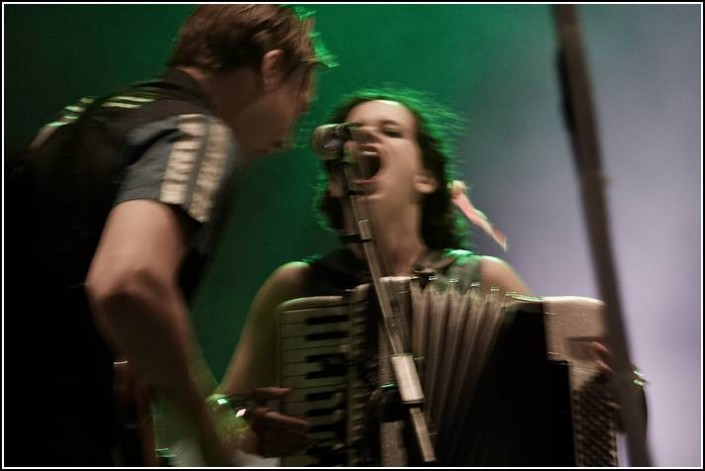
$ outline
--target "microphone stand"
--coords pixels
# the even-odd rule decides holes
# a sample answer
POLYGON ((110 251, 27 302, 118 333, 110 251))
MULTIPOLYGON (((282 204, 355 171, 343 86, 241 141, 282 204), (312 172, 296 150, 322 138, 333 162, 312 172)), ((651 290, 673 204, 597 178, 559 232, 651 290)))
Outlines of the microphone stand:
POLYGON ((407 409, 422 461, 428 465, 436 460, 422 408, 424 397, 412 354, 404 351, 402 336, 394 319, 392 303, 386 286, 380 282, 383 275, 380 260, 375 245, 366 205, 357 200, 363 192, 354 181, 353 167, 355 160, 353 156, 346 155, 341 148, 341 154, 332 164, 337 167, 344 188, 345 200, 353 216, 356 233, 349 235, 362 245, 379 303, 381 314, 380 324, 389 346, 391 364, 403 406, 407 409))
POLYGON ((565 108, 581 184, 583 205, 588 225, 593 259, 597 269, 599 289, 605 305, 605 313, 613 359, 613 384, 619 402, 623 428, 626 434, 631 467, 652 466, 646 444, 645 421, 641 409, 637 404, 637 391, 634 382, 633 364, 629 359, 628 347, 610 244, 605 199, 602 189, 606 179, 601 169, 597 138, 589 87, 587 69, 583 53, 575 5, 553 5, 560 46, 559 53, 561 80, 565 108))

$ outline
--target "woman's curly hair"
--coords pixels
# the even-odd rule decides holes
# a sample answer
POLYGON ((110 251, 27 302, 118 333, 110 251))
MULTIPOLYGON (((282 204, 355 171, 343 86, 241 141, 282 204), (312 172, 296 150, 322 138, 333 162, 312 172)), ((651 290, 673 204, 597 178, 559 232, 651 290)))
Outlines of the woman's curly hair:
MULTIPOLYGON (((465 247, 467 226, 457 215, 453 208, 449 184, 453 181, 449 146, 450 132, 459 129, 460 119, 456 115, 433 102, 428 96, 414 90, 383 88, 361 90, 345 98, 342 102, 332 113, 328 122, 335 123, 345 122, 348 115, 353 108, 364 102, 382 100, 400 103, 412 112, 417 122, 417 140, 421 150, 423 167, 432 172, 438 183, 435 193, 425 195, 422 204, 422 237, 427 247, 437 249, 465 247)), ((326 160, 326 171, 319 185, 318 209, 322 214, 321 223, 339 232, 343 230, 344 225, 341 201, 328 193, 328 183, 331 167, 326 160)))

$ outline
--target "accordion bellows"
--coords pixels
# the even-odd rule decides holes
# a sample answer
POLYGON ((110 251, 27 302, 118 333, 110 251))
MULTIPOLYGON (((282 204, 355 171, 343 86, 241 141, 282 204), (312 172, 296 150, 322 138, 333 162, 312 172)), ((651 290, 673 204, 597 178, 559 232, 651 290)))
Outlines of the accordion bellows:
MULTIPOLYGON (((439 466, 617 466, 616 427, 607 384, 598 371, 588 343, 604 335, 601 301, 580 297, 499 297, 495 292, 485 296, 477 286, 460 292, 452 283, 426 283, 417 278, 391 277, 381 280, 392 295, 393 322, 416 361, 425 398, 423 409, 439 466)), ((398 402, 385 338, 378 333, 375 302, 365 284, 342 296, 321 296, 291 300, 279 306, 279 385, 294 389, 282 404, 282 413, 305 417, 312 422, 310 447, 282 460, 282 466, 419 466, 413 436, 405 426, 404 408, 398 402)))

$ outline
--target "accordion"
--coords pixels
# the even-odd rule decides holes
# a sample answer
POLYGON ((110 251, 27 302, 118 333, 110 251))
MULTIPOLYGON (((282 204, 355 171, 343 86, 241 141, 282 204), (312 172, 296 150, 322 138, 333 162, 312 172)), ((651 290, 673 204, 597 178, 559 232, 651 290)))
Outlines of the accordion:
MULTIPOLYGON (((392 295, 394 326, 404 334, 404 341, 414 357, 425 397, 423 411, 437 459, 435 465, 472 467, 487 466, 581 466, 596 467, 617 466, 616 419, 607 382, 598 370, 589 343, 604 336, 601 301, 582 297, 524 297, 483 294, 478 286, 462 291, 451 285, 407 277, 388 277, 381 280, 392 295)), ((419 466, 418 457, 395 387, 386 340, 379 332, 378 317, 374 315, 376 303, 367 285, 361 285, 342 296, 320 296, 290 300, 279 306, 279 385, 293 389, 282 404, 282 413, 307 418, 311 423, 311 446, 282 460, 282 466, 419 466)))

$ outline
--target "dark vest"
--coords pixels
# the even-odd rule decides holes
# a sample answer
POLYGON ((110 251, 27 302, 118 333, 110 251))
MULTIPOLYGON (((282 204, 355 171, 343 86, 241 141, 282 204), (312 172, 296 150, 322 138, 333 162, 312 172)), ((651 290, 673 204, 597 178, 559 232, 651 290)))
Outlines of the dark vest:
MULTIPOLYGON (((124 170, 142 155, 143 149, 133 149, 127 154, 125 143, 130 131, 148 122, 186 113, 214 114, 211 107, 195 81, 185 73, 171 69, 161 78, 134 85, 117 93, 88 102, 84 99, 72 107, 67 107, 60 119, 50 125, 56 128, 44 141, 31 150, 12 173, 10 207, 13 224, 11 232, 15 237, 13 248, 24 255, 18 269, 30 269, 29 278, 32 283, 59 290, 74 286, 83 282, 107 217, 111 209, 120 185, 124 170), (107 102, 123 96, 145 100, 132 108, 101 106, 107 102)), ((153 143, 146 142, 145 149, 153 143)))

